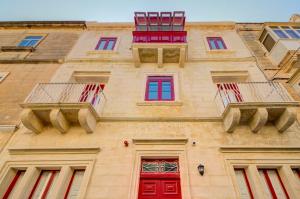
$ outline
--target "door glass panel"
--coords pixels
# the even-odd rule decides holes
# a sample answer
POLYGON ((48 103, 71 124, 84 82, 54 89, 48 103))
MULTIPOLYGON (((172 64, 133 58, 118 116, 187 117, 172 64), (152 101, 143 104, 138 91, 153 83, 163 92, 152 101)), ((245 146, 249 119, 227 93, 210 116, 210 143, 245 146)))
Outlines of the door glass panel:
POLYGON ((142 167, 142 171, 145 172, 158 172, 159 170, 159 166, 157 162, 143 162, 142 167))
POLYGON ((161 171, 164 172, 178 172, 178 166, 177 162, 164 162, 166 163, 162 163, 161 167, 161 171))

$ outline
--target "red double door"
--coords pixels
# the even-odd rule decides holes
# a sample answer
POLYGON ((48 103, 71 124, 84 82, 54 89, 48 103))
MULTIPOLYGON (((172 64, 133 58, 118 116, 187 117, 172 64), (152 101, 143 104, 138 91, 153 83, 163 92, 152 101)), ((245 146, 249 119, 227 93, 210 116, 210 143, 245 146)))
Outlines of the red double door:
POLYGON ((139 189, 139 199, 182 199, 181 194, 180 177, 179 172, 145 172, 141 171, 139 189))

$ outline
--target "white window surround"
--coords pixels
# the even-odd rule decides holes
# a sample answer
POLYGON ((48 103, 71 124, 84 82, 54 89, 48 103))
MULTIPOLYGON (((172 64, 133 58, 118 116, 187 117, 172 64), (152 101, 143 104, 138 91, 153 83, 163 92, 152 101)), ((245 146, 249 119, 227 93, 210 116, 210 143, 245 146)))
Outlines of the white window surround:
POLYGON ((177 72, 161 72, 149 73, 147 72, 143 74, 143 79, 142 83, 139 87, 140 95, 139 100, 137 103, 138 106, 182 106, 183 103, 182 102, 180 99, 180 89, 179 76, 177 72), (145 99, 146 85, 148 76, 171 76, 173 77, 174 89, 174 94, 175 98, 174 101, 146 101, 145 99))
POLYGON ((0 72, 0 83, 4 81, 5 79, 9 74, 9 72, 0 72))
POLYGON ((147 140, 141 139, 132 139, 135 146, 135 150, 134 155, 135 156, 133 169, 131 178, 130 183, 130 191, 127 199, 138 199, 138 191, 140 175, 141 165, 141 159, 154 158, 152 157, 159 158, 175 158, 179 160, 180 175, 182 195, 182 198, 187 199, 191 199, 190 189, 187 160, 186 153, 186 147, 187 139, 158 139, 160 140, 152 139, 147 140), (155 150, 153 150, 153 145, 155 145, 155 150))

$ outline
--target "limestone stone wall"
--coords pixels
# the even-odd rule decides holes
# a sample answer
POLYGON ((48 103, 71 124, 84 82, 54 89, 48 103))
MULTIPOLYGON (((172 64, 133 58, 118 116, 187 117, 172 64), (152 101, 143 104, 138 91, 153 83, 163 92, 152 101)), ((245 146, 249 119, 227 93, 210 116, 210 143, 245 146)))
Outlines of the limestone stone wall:
POLYGON ((55 71, 59 66, 59 64, 1 64, 0 67, 1 72, 9 72, 8 76, 0 84, 0 125, 14 124, 16 125, 20 123, 19 118, 19 114, 21 110, 20 103, 24 102, 25 99, 29 94, 37 83, 48 82, 55 71))
POLYGON ((36 35, 43 36, 42 40, 36 47, 34 52, 0 52, 0 60, 15 60, 13 61, 19 60, 30 61, 34 60, 35 61, 52 60, 56 61, 65 57, 71 49, 79 37, 80 33, 80 30, 58 29, 59 30, 53 29, 49 29, 4 29, 0 30, 0 46, 16 46, 27 36, 36 35))
MULTIPOLYGON (((189 25, 188 30, 188 58, 183 69, 175 64, 165 64, 161 69, 155 64, 142 64, 138 69, 134 66, 131 50, 131 28, 110 28, 96 27, 83 33, 62 65, 56 65, 57 70, 52 77, 49 71, 55 72, 53 65, 30 65, 34 72, 45 69, 44 76, 24 73, 15 84, 20 84, 21 79, 26 77, 35 81, 39 81, 51 78, 51 82, 73 82, 72 74, 77 71, 87 71, 104 72, 110 76, 104 90, 106 101, 94 131, 88 134, 78 125, 72 125, 67 132, 63 133, 48 125, 38 135, 22 126, 15 134, 0 154, 0 183, 10 168, 30 168, 32 176, 37 169, 60 169, 63 174, 55 188, 56 192, 67 183, 66 165, 71 168, 86 168, 86 172, 77 198, 94 199, 137 199, 141 158, 179 158, 182 199, 234 199, 240 198, 237 184, 234 173, 234 167, 245 168, 250 172, 250 183, 253 188, 255 198, 265 198, 257 168, 276 168, 280 171, 291 198, 296 199, 300 192, 295 178, 292 174, 291 167, 300 165, 299 155, 300 129, 299 123, 295 122, 290 128, 281 134, 272 123, 267 123, 258 133, 252 133, 247 123, 240 124, 233 133, 225 132, 220 112, 214 101, 217 89, 212 79, 212 72, 225 72, 229 74, 244 73, 246 81, 267 81, 251 52, 236 31, 235 26, 230 23, 224 27, 220 25, 189 25), (167 103, 153 103, 144 101, 146 81, 147 75, 170 75, 174 76, 175 94, 175 101, 167 103), (118 37, 118 44, 113 52, 94 51, 100 36, 118 37), (205 40, 206 36, 222 36, 229 50, 210 51, 205 40), (202 177, 197 170, 199 164, 205 165, 205 172, 202 177), (129 142, 127 147, 123 141, 129 142), (290 172, 287 176, 285 171, 290 172)), ((33 187, 32 183, 24 184, 24 191, 17 194, 26 193, 33 187)), ((16 70, 24 70, 25 66, 21 68, 16 64, 16 70)), ((29 173, 26 179, 33 181, 29 173)))

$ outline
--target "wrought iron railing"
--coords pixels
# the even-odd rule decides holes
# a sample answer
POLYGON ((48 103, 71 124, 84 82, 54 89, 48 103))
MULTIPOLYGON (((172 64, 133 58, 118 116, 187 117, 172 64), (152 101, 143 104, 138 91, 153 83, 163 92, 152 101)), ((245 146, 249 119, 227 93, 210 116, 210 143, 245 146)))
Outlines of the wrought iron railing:
POLYGON ((217 83, 217 92, 215 97, 215 101, 221 113, 223 113, 228 104, 235 103, 274 103, 293 102, 292 98, 289 95, 284 87, 280 83, 276 82, 247 82, 243 83, 217 83))
POLYGON ((133 42, 136 43, 186 43, 186 39, 187 33, 186 31, 133 31, 133 42))
POLYGON ((63 104, 90 103, 98 113, 101 106, 102 101, 105 101, 105 97, 103 91, 103 84, 97 83, 41 83, 36 85, 36 86, 30 94, 26 99, 24 103, 29 104, 55 104, 59 103, 63 104))

